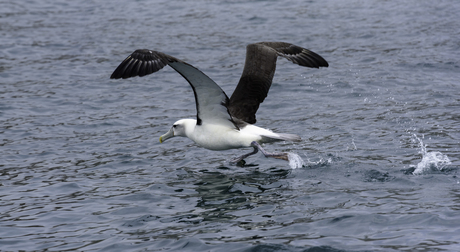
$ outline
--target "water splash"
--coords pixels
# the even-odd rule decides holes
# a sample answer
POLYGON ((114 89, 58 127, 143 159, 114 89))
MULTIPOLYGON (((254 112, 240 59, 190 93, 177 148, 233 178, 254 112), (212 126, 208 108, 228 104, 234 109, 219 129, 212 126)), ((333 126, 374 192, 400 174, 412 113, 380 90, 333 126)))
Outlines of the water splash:
POLYGON ((305 161, 297 154, 288 152, 288 156, 289 164, 292 169, 295 169, 304 167, 315 168, 324 166, 329 165, 335 161, 332 160, 337 159, 331 155, 327 158, 325 158, 321 157, 314 161, 307 157, 306 161, 305 161))
POLYGON ((312 160, 309 158, 307 158, 307 161, 305 165, 309 167, 314 168, 326 166, 332 164, 334 161, 335 157, 331 156, 327 157, 328 158, 320 157, 318 159, 312 160))
POLYGON ((304 166, 305 164, 304 160, 298 155, 294 153, 290 153, 289 151, 288 156, 289 164, 292 169, 300 168, 304 166))
POLYGON ((432 152, 427 152, 426 147, 427 145, 423 143, 423 141, 414 133, 413 138, 418 141, 420 148, 419 152, 422 156, 422 160, 415 166, 410 166, 416 168, 413 172, 414 175, 419 175, 423 174, 432 170, 441 171, 448 165, 452 164, 451 163, 450 159, 445 155, 440 152, 436 151, 432 152))

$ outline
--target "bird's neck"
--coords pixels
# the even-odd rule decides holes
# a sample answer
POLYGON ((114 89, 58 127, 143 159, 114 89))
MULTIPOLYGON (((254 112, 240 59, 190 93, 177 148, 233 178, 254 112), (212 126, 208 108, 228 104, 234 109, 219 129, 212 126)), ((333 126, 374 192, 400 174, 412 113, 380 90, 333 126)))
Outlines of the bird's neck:
POLYGON ((197 125, 197 120, 193 119, 183 119, 185 134, 185 136, 191 139, 193 139, 193 134, 197 125))

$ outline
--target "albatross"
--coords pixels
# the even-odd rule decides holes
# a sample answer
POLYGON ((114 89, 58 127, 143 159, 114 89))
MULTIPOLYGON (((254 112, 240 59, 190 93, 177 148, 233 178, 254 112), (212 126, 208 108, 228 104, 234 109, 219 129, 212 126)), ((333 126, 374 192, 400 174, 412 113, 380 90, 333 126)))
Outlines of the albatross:
POLYGON ((300 141, 300 137, 294 134, 278 133, 254 125, 256 121, 256 113, 260 105, 266 97, 270 88, 275 71, 277 57, 280 56, 298 65, 311 68, 328 67, 327 61, 317 54, 307 49, 286 42, 261 42, 248 45, 244 69, 238 84, 230 98, 225 93, 212 79, 193 66, 179 59, 161 52, 145 49, 136 50, 124 60, 115 70, 110 79, 124 79, 137 76, 142 77, 158 71, 168 65, 184 77, 190 85, 194 93, 197 114, 195 119, 180 119, 173 124, 169 131, 159 138, 161 143, 175 136, 187 137, 200 146, 212 150, 223 150, 252 147, 253 151, 233 159, 230 163, 236 164, 259 151, 266 157, 288 160, 288 153, 271 153, 264 150, 261 144, 279 141, 300 141))

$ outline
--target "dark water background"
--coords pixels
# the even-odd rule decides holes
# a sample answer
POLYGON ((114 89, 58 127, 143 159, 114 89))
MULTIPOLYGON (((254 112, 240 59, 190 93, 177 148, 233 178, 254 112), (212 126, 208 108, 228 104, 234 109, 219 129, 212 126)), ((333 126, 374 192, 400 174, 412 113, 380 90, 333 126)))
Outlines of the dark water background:
POLYGON ((358 251, 460 251, 460 62, 460 2, 455 0, 428 1, 418 0, 396 1, 223 1, 205 0, 183 1, 91 1, 32 0, 0 2, 0 250, 97 251, 358 251), (196 147, 190 140, 176 138, 160 145, 158 139, 177 119, 195 116, 193 93, 182 77, 169 68, 148 77, 125 80, 109 80, 110 73, 133 49, 144 48, 162 51, 191 63, 206 73, 231 94, 242 72, 246 45, 257 41, 286 41, 311 49, 330 61, 330 68, 316 69, 302 68, 280 58, 271 91, 258 112, 258 125, 282 132, 300 134, 302 143, 282 143, 265 146, 268 151, 287 151, 298 154, 304 162, 303 167, 294 169, 286 162, 257 155, 247 159, 248 167, 229 166, 228 159, 248 150, 216 152, 196 147))

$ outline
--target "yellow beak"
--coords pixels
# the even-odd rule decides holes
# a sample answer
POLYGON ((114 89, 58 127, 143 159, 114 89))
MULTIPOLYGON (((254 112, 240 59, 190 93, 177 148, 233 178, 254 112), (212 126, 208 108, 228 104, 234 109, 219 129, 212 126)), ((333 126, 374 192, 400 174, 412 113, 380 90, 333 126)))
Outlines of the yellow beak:
POLYGON ((166 140, 170 138, 174 137, 174 132, 172 127, 167 133, 161 136, 160 136, 159 140, 161 144, 162 143, 166 140))

